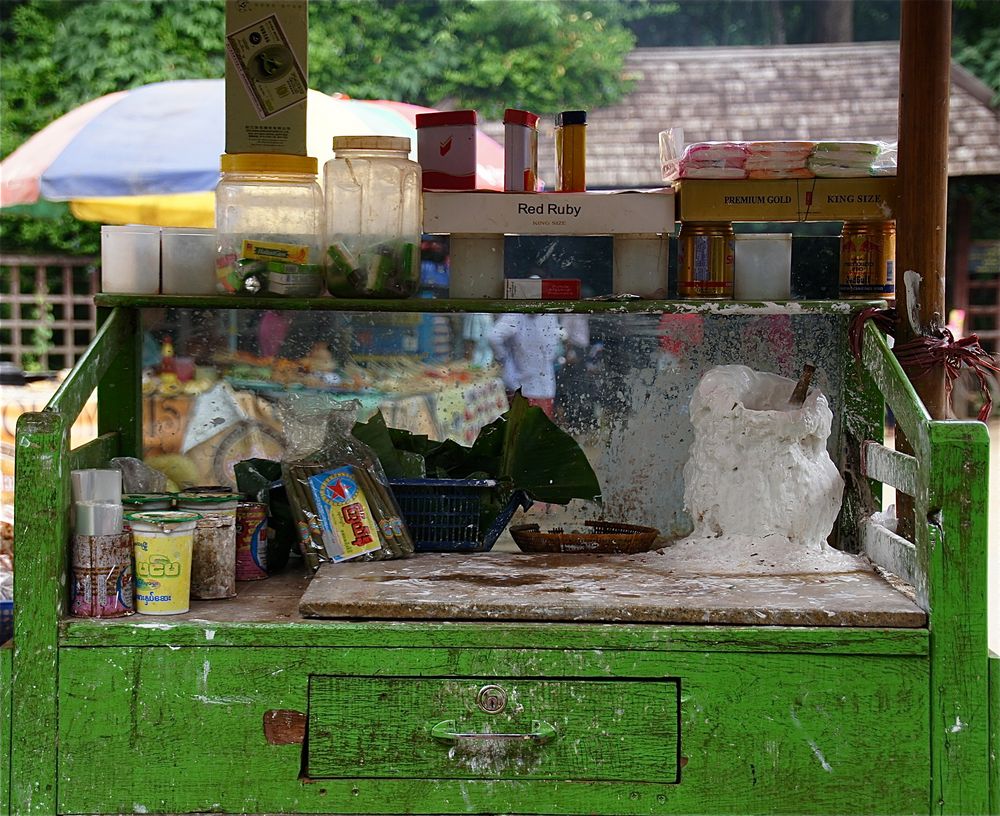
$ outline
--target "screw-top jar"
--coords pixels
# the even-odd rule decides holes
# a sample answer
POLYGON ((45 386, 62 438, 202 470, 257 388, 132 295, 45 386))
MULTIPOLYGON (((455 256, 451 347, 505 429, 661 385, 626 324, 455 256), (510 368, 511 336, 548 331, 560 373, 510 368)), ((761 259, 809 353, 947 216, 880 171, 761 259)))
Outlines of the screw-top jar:
POLYGON ((335 158, 327 162, 324 169, 326 197, 327 287, 331 294, 346 297, 407 297, 415 291, 419 283, 419 247, 422 219, 421 166, 409 159, 410 139, 403 137, 375 136, 340 136, 333 139, 335 158))
POLYGON ((216 190, 216 228, 219 244, 217 263, 217 290, 224 292, 270 293, 303 296, 318 295, 322 292, 321 252, 324 200, 317 179, 317 160, 312 157, 284 154, 242 153, 221 156, 222 175, 216 190))

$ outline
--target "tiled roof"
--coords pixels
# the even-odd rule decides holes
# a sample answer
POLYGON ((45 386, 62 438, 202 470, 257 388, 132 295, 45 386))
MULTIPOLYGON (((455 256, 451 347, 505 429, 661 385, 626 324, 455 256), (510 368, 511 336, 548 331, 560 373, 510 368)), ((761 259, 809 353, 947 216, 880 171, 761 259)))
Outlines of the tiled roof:
MULTIPOLYGON (((669 127, 683 127, 685 141, 781 139, 896 139, 898 114, 898 42, 749 47, 701 48, 639 48, 626 59, 626 71, 636 80, 633 90, 618 105, 589 112, 587 135, 587 183, 590 188, 660 186, 658 132, 669 127)), ((1000 110, 990 107, 990 91, 983 83, 953 62, 949 136, 949 176, 1000 174, 1000 110)), ((540 127, 539 170, 545 181, 555 180, 551 115, 545 115, 540 127)), ((483 129, 502 142, 503 125, 488 122, 483 129)))

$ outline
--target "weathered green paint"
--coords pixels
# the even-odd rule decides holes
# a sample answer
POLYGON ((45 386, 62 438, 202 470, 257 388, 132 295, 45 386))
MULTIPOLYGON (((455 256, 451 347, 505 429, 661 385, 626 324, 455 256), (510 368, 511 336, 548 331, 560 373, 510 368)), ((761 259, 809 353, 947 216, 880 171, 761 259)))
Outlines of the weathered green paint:
POLYGON ((484 711, 477 702, 482 679, 312 675, 308 682, 308 736, 304 769, 309 779, 438 779, 569 779, 581 781, 679 783, 679 748, 680 687, 678 679, 600 681, 589 679, 497 679, 493 693, 504 695, 502 711, 484 711))
POLYGON ((56 411, 67 417, 77 418, 99 381, 121 365, 120 352, 130 345, 135 331, 135 313, 123 310, 116 310, 100 321, 98 331, 73 370, 81 372, 78 376, 66 378, 49 401, 46 410, 56 411))
POLYGON ((10 773, 11 751, 11 682, 13 649, 8 645, 0 645, 0 816, 10 816, 10 773))
POLYGON ((573 301, 465 299, 398 299, 364 300, 327 297, 315 298, 287 298, 272 296, 236 296, 228 295, 206 296, 97 294, 94 302, 101 307, 216 309, 248 309, 255 310, 381 312, 392 313, 537 313, 544 312, 593 314, 612 313, 709 313, 726 315, 772 313, 802 314, 807 313, 845 315, 853 314, 867 306, 885 305, 882 301, 790 301, 785 304, 708 300, 665 301, 634 299, 615 301, 573 301))
POLYGON ((840 458, 842 475, 845 480, 845 488, 838 528, 839 534, 838 547, 851 552, 860 552, 859 528, 862 520, 869 516, 881 501, 881 484, 866 477, 862 455, 862 443, 866 440, 882 441, 884 432, 884 400, 874 384, 864 373, 849 351, 848 327, 846 320, 841 327, 840 343, 843 363, 843 409, 840 458))
POLYGON ((120 436, 116 433, 106 433, 71 451, 69 455, 70 470, 105 467, 112 458, 120 455, 120 436))
POLYGON ((424 623, 418 627, 408 622, 349 622, 302 620, 289 623, 153 620, 142 616, 105 620, 68 620, 63 624, 62 647, 127 646, 254 646, 400 648, 471 648, 484 643, 498 649, 606 649, 695 651, 867 655, 924 656, 928 652, 926 629, 884 629, 793 627, 683 626, 576 624, 488 623, 424 623))
MULTIPOLYGON (((72 416, 51 410, 23 417, 18 429, 17 628, 11 671, 10 814, 149 812, 647 814, 696 813, 985 813, 1000 800, 997 763, 990 764, 988 740, 999 728, 987 715, 987 682, 998 700, 999 670, 987 681, 984 580, 986 548, 985 429, 975 423, 931 423, 877 330, 867 327, 863 358, 872 382, 848 370, 843 424, 847 467, 860 463, 860 441, 880 438, 883 394, 914 447, 917 517, 914 553, 928 588, 929 630, 698 626, 282 621, 61 620, 65 598, 70 466, 98 464, 114 453, 138 452, 141 447, 138 306, 164 306, 409 311, 521 311, 754 313, 773 310, 756 304, 632 302, 618 304, 470 301, 299 301, 269 298, 143 298, 99 296, 112 361, 99 385, 99 425, 104 438, 72 454, 67 451, 72 416), (336 678, 335 686, 392 689, 408 683, 407 704, 342 727, 356 746, 371 744, 395 763, 385 725, 396 716, 415 738, 439 713, 414 710, 446 686, 466 695, 481 683, 535 684, 532 689, 597 682, 622 693, 606 695, 612 723, 628 722, 638 686, 680 683, 680 784, 665 761, 659 779, 586 781, 575 770, 562 779, 444 778, 432 768, 425 777, 374 779, 370 771, 327 765, 344 779, 302 780, 304 746, 268 743, 262 731, 265 711, 284 710, 308 715, 310 678, 336 678)), ((80 405, 100 379, 94 362, 75 369, 58 402, 65 409, 80 405)), ((850 518, 864 515, 863 479, 852 472, 841 541, 850 544, 850 518)), ((796 304, 795 309, 850 317, 863 303, 796 304)), ((459 720, 467 700, 436 722, 459 720)), ((564 701, 578 715, 588 709, 570 696, 564 701)), ((647 743, 657 752, 670 735, 647 743)))
MULTIPOLYGON (((132 309, 115 308, 110 311, 98 308, 98 321, 102 331, 109 326, 108 343, 105 351, 109 366, 104 373, 78 366, 74 369, 83 383, 83 389, 88 394, 98 388, 98 433, 102 435, 111 432, 119 433, 119 455, 139 457, 143 454, 141 394, 141 356, 142 336, 137 312, 132 309)), ((99 342, 96 337, 92 347, 99 342)))
POLYGON ((21 414, 16 425, 15 557, 14 588, 16 604, 12 685, 13 705, 12 709, 13 745, 11 769, 11 811, 19 816, 48 816, 55 812, 56 722, 57 698, 58 622, 65 611, 68 591, 67 546, 69 533, 70 479, 68 467, 69 425, 57 411, 21 414))
MULTIPOLYGON (((186 648, 65 649, 60 667, 60 810, 72 812, 186 811, 340 813, 585 813, 646 814, 693 813, 916 813, 928 809, 929 736, 927 718, 912 715, 928 707, 927 663, 923 659, 832 655, 641 652, 610 650, 378 649, 186 648), (390 684, 392 677, 456 679, 451 707, 442 697, 443 684, 430 683, 423 699, 412 685, 405 705, 394 705, 390 696, 378 723, 360 716, 343 737, 381 757, 407 752, 395 736, 401 728, 414 735, 432 721, 455 719, 469 705, 468 695, 479 683, 517 686, 528 679, 567 684, 617 679, 622 692, 605 700, 611 712, 644 702, 630 691, 638 681, 680 683, 681 784, 666 764, 660 781, 600 782, 515 779, 442 779, 432 772, 409 779, 379 779, 363 764, 347 779, 302 780, 303 745, 267 743, 262 734, 265 711, 280 710, 308 713, 310 676, 341 677, 342 687, 357 684, 359 698, 372 699, 364 684, 390 684), (891 783, 872 784, 873 768, 891 776, 891 783), (97 754, 115 761, 94 762, 97 754)), ((565 717, 592 710, 568 694, 560 701, 565 717)), ((443 745, 434 763, 445 763, 450 749, 443 745)))
POLYGON ((989 751, 990 773, 990 813, 996 814, 1000 813, 1000 656, 991 652, 989 662, 989 711, 990 733, 989 751))
POLYGON ((989 807, 988 710, 988 663, 986 610, 987 530, 989 439, 987 426, 978 422, 930 422, 929 433, 932 454, 926 505, 918 498, 917 511, 924 514, 931 540, 929 578, 931 669, 932 804, 936 813, 962 814, 985 813, 989 807))
MULTIPOLYGON (((893 412, 898 427, 902 430, 913 449, 916 457, 926 468, 930 452, 929 428, 930 417, 886 342, 885 338, 871 322, 865 324, 862 357, 866 374, 871 378, 893 412)), ((881 435, 870 439, 881 440, 881 435)))

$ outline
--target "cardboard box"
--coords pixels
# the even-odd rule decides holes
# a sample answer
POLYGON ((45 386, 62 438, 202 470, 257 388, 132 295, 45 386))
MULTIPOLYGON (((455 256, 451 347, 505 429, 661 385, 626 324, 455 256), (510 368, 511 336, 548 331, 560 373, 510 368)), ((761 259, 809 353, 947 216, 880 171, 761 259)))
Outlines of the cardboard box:
POLYGON ((799 221, 883 221, 894 220, 897 201, 897 186, 895 176, 849 179, 819 178, 799 181, 799 221))
POLYGON ((523 279, 506 279, 504 283, 504 298, 509 299, 541 299, 564 300, 579 300, 581 292, 581 281, 577 279, 548 279, 527 278, 523 279))
POLYGON ((428 192, 424 194, 424 232, 436 234, 587 235, 646 234, 673 234, 675 227, 673 190, 666 189, 653 191, 558 193, 450 192, 428 192))
POLYGON ((730 180, 686 179, 677 183, 680 219, 687 222, 738 221, 806 222, 827 221, 881 221, 894 219, 897 190, 895 177, 864 177, 860 178, 820 178, 793 180, 730 180))
POLYGON ((680 220, 690 222, 715 221, 799 221, 798 190, 796 180, 757 181, 753 180, 700 180, 685 179, 675 185, 679 200, 680 220))
POLYGON ((308 88, 307 38, 308 33, 308 0, 226 0, 226 153, 279 153, 306 155, 306 100, 308 88))

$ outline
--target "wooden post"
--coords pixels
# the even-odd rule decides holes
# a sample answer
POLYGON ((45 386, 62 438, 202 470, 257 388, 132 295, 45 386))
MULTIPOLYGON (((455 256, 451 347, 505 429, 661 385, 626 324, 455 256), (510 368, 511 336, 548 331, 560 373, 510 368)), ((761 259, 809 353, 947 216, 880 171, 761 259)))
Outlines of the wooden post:
MULTIPOLYGON (((903 0, 901 12, 898 154, 899 195, 896 250, 898 322, 897 341, 904 342, 945 324, 945 264, 948 164, 948 128, 952 5, 950 0, 903 0), (919 286, 909 281, 911 271, 920 276, 919 286)), ((914 386, 933 420, 948 418, 943 369, 912 380, 914 386)))

